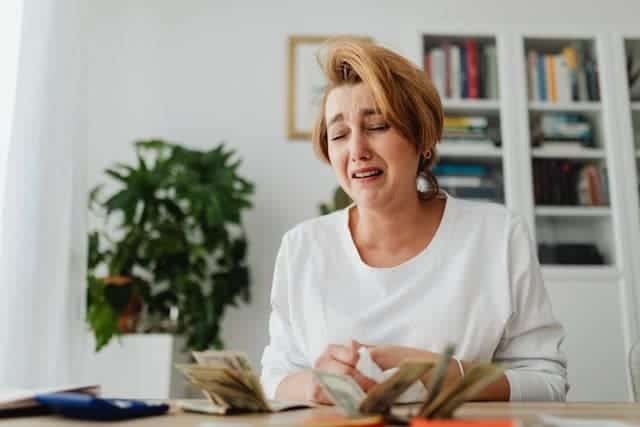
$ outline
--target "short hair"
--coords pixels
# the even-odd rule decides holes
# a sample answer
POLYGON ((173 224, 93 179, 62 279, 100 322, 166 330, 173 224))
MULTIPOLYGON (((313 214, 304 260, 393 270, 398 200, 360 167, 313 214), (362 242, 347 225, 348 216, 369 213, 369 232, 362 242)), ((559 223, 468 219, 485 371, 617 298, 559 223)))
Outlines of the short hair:
POLYGON ((438 191, 437 181, 431 170, 437 159, 436 145, 442 137, 444 115, 441 101, 438 93, 427 74, 401 55, 364 39, 343 37, 328 40, 326 48, 326 55, 319 60, 328 83, 323 94, 321 104, 312 135, 312 142, 317 155, 325 162, 329 163, 327 127, 325 116, 327 96, 335 87, 364 83, 372 91, 375 103, 385 118, 409 142, 415 144, 419 153, 431 152, 430 157, 422 159, 417 172, 425 172, 434 190, 425 198, 432 198, 438 191))

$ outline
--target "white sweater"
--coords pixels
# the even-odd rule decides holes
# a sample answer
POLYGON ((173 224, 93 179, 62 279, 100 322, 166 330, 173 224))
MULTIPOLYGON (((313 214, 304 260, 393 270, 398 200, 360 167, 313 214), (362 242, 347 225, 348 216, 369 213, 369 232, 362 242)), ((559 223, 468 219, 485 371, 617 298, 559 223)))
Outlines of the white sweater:
POLYGON ((510 384, 511 400, 564 400, 568 389, 565 357, 559 348, 564 338, 563 328, 554 318, 532 242, 523 220, 502 206, 456 199, 448 195, 441 224, 429 245, 412 259, 392 268, 372 268, 362 261, 351 237, 346 209, 302 223, 285 234, 277 257, 271 299, 272 311, 269 323, 270 341, 262 357, 262 382, 269 397, 273 399, 277 387, 284 377, 299 370, 310 368, 329 344, 348 344, 352 338, 371 345, 391 344, 441 352, 448 343, 456 344, 456 358, 469 361, 492 361, 509 364, 506 375, 510 384))

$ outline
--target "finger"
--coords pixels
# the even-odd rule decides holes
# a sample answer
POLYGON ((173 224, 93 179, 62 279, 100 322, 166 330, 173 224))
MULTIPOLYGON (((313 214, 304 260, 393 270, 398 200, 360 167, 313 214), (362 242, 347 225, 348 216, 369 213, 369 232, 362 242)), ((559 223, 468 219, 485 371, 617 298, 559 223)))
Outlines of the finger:
POLYGON ((314 380, 314 388, 313 393, 311 399, 314 402, 327 405, 331 405, 332 401, 328 398, 326 394, 319 384, 314 380))
POLYGON ((352 348, 340 345, 330 345, 329 350, 331 357, 336 360, 352 367, 355 367, 359 359, 359 355, 356 350, 355 352, 352 348))
POLYGON ((324 371, 344 375, 350 375, 355 371, 355 367, 342 362, 331 357, 320 360, 316 368, 324 371))
POLYGON ((351 375, 364 391, 366 392, 375 385, 377 384, 377 382, 370 378, 362 374, 358 371, 354 370, 351 375))
POLYGON ((369 349, 374 348, 374 345, 366 344, 363 343, 356 340, 352 340, 352 346, 355 346, 356 350, 358 350, 363 347, 369 349))

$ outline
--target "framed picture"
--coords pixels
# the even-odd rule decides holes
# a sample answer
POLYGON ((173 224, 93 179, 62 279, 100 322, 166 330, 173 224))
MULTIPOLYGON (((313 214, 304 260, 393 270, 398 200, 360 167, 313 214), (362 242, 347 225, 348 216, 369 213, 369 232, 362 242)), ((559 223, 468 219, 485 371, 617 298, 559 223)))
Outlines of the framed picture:
POLYGON ((320 104, 323 91, 326 85, 326 80, 319 64, 317 55, 320 47, 331 36, 290 36, 288 40, 288 56, 287 133, 289 139, 300 140, 310 140, 312 131, 320 104))

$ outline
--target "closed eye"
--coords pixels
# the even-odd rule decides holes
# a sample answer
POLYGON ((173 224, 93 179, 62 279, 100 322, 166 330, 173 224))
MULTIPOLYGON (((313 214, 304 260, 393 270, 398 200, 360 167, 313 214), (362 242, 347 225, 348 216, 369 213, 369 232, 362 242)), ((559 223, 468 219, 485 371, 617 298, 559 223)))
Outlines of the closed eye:
POLYGON ((339 135, 335 135, 330 138, 330 141, 334 141, 344 138, 345 135, 343 134, 337 134, 339 135))
POLYGON ((367 129, 370 131, 384 131, 388 129, 390 127, 386 124, 380 124, 378 125, 373 125, 368 127, 367 129))

